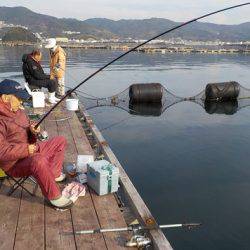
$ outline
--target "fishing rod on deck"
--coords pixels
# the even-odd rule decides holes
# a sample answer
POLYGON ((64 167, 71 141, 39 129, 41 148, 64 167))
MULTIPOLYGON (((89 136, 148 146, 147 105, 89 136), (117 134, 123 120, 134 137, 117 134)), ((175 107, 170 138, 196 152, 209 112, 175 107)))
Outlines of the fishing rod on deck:
POLYGON ((162 225, 151 227, 142 226, 138 224, 128 226, 128 227, 121 228, 105 229, 97 229, 89 230, 75 231, 76 236, 77 235, 92 234, 100 233, 115 232, 131 231, 134 232, 141 230, 149 230, 160 229, 179 228, 186 228, 190 229, 198 227, 202 225, 201 223, 184 223, 182 224, 174 224, 162 225))
MULTIPOLYGON (((161 229, 180 228, 184 228, 191 229, 196 228, 202 225, 201 223, 184 223, 182 224, 175 224, 146 226, 142 226, 139 224, 134 224, 127 226, 129 227, 117 228, 95 229, 91 230, 87 230, 75 231, 74 234, 77 235, 84 235, 93 234, 104 233, 125 232, 131 232, 134 234, 133 235, 130 240, 129 240, 125 243, 125 247, 136 247, 140 249, 144 249, 151 245, 152 244, 152 240, 148 237, 146 235, 143 231, 147 231, 161 229)), ((72 234, 72 232, 64 232, 61 234, 72 234)))
POLYGON ((77 89, 89 80, 109 66, 133 51, 137 50, 139 48, 160 37, 180 28, 197 21, 216 14, 219 13, 249 5, 250 5, 250 1, 246 3, 240 4, 221 9, 201 16, 190 20, 186 22, 176 26, 153 37, 142 43, 136 46, 112 60, 108 63, 103 66, 83 80, 82 82, 72 89, 57 103, 42 117, 36 125, 35 128, 39 128, 38 127, 49 115, 54 109, 58 106, 69 96, 77 89))

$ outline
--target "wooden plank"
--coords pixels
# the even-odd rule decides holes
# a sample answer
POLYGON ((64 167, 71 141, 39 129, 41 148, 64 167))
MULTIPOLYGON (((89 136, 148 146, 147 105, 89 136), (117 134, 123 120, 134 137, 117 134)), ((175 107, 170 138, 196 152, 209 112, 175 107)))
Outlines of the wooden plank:
MULTIPOLYGON (((87 111, 85 111, 83 106, 80 102, 80 107, 79 111, 85 119, 91 130, 96 140, 99 144, 102 149, 103 153, 108 160, 112 163, 118 167, 120 171, 120 182, 121 186, 124 190, 127 197, 130 202, 131 206, 138 217, 138 218, 143 225, 148 225, 152 226, 156 225, 155 219, 153 217, 150 211, 144 202, 136 189, 133 184, 130 180, 123 168, 99 130, 92 120, 90 116, 87 111)), ((162 250, 164 249, 171 250, 172 248, 169 242, 161 230, 150 230, 149 232, 153 242, 154 248, 162 250)))
MULTIPOLYGON (((91 195, 101 228, 106 228, 127 227, 126 223, 123 217, 113 194, 108 195, 104 196, 97 196, 92 190, 89 195, 91 195)), ((70 123, 71 129, 76 145, 77 150, 79 154, 86 154, 86 147, 90 155, 94 153, 91 147, 83 129, 78 117, 74 115, 72 120, 70 123)), ((130 236, 127 232, 123 233, 105 233, 104 236, 106 244, 109 249, 125 249, 125 242, 129 240, 130 236)))
MULTIPOLYGON (((19 250, 28 249, 35 249, 40 250, 44 249, 44 199, 39 187, 37 191, 35 196, 32 196, 23 190, 22 193, 22 197, 21 201, 19 219, 16 234, 15 247, 13 248, 19 250)), ((32 189, 34 186, 33 182, 32 184, 25 184, 25 187, 28 188, 28 186, 32 185, 32 189)))
MULTIPOLYGON (((57 122, 58 134, 65 137, 67 141, 67 146, 65 154, 65 161, 68 162, 76 162, 77 153, 76 148, 69 124, 69 121, 67 120, 63 121, 61 121, 57 122)), ((64 110, 60 111, 63 112, 63 111, 64 110)))
MULTIPOLYGON (((72 210, 72 214, 74 229, 75 231, 82 230, 86 230, 96 228, 100 228, 100 226, 92 199, 87 188, 87 192, 85 197, 80 197, 76 203, 71 210, 72 210)), ((72 121, 70 119, 69 125, 73 140, 78 154, 94 154, 88 142, 83 130, 80 125, 81 124, 74 113, 72 121)), ((76 235, 76 243, 78 249, 107 249, 104 239, 102 234, 93 234, 91 235, 76 235)))
MULTIPOLYGON (((15 245, 14 249, 20 249, 20 250, 29 248, 32 249, 44 249, 44 208, 44 198, 41 191, 39 187, 33 197, 24 190, 22 191, 22 195, 20 207, 20 210, 18 226, 16 232, 16 236, 15 245)), ((32 181, 28 180, 23 184, 25 188, 32 192, 36 186, 32 181)))
MULTIPOLYGON (((45 205, 45 243, 46 249, 60 249, 71 250, 76 249, 75 242, 74 234, 64 234, 61 232, 68 231, 73 232, 72 224, 71 211, 69 210, 62 212, 57 211, 45 205)), ((58 135, 58 129, 57 124, 54 120, 56 119, 55 113, 52 113, 45 121, 45 128, 49 134, 50 138, 54 137, 58 135)))
POLYGON ((10 184, 9 184, 7 179, 0 181, 0 216, 0 235, 1 249, 7 249, 5 250, 13 249, 14 247, 15 238, 16 230, 18 222, 20 205, 21 199, 21 190, 19 189, 15 191, 11 197, 6 195, 8 192, 10 188, 10 184))
POLYGON ((70 120, 70 125, 72 133, 72 136, 74 140, 77 150, 78 154, 94 155, 94 152, 90 144, 83 128, 78 118, 75 113, 74 113, 72 117, 72 120, 70 120))
MULTIPOLYGON (((127 225, 124 219, 116 201, 115 197, 111 194, 102 196, 98 196, 91 190, 90 192, 95 206, 98 218, 100 222, 101 228, 116 228, 127 227, 127 225)), ((127 232, 110 232, 108 233, 104 233, 104 235, 108 250, 109 249, 127 249, 125 246, 126 242, 133 236, 127 232)))
MULTIPOLYGON (((74 225, 74 229, 75 231, 95 229, 96 228, 100 228, 100 226, 96 213, 88 188, 85 197, 80 197, 78 201, 76 203, 71 210, 72 210, 72 214, 74 225)), ((76 239, 77 249, 88 250, 92 249, 95 250, 102 250, 107 249, 106 244, 104 240, 103 234, 90 234, 86 235, 75 235, 76 239)))

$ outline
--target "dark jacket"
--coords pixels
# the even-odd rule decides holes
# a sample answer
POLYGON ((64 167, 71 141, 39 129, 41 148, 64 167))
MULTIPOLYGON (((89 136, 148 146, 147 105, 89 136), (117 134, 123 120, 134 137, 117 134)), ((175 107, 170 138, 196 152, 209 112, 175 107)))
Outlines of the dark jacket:
POLYGON ((19 159, 25 158, 29 156, 28 147, 29 143, 35 143, 36 141, 35 137, 30 133, 30 122, 24 111, 20 110, 16 112, 12 112, 10 109, 10 104, 4 103, 0 96, 0 166, 4 171, 8 171, 19 159))
POLYGON ((23 68, 22 66, 23 72, 24 77, 26 81, 26 82, 31 83, 35 80, 41 80, 50 79, 50 76, 45 74, 41 65, 31 57, 32 56, 28 54, 24 54, 22 59, 23 63, 23 68))

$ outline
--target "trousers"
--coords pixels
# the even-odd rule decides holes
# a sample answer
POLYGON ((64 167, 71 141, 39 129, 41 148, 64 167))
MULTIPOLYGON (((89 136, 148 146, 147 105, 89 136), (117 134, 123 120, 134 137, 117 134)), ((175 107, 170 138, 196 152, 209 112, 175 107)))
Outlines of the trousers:
POLYGON ((56 94, 60 96, 64 96, 65 94, 65 79, 64 77, 62 78, 55 78, 57 79, 58 87, 56 93, 56 94))
POLYGON ((34 86, 41 88, 43 88, 41 87, 47 88, 50 93, 56 92, 58 87, 58 84, 56 80, 48 79, 41 80, 37 80, 31 79, 33 80, 28 81, 28 84, 34 86))
POLYGON ((61 192, 55 180, 55 178, 59 177, 62 171, 62 169, 66 144, 66 140, 63 136, 58 136, 44 142, 40 142, 37 144, 38 148, 36 153, 34 155, 18 160, 14 166, 7 172, 11 177, 18 178, 23 177, 32 176, 36 179, 40 187, 43 194, 47 199, 52 200, 59 198, 61 196, 61 192))

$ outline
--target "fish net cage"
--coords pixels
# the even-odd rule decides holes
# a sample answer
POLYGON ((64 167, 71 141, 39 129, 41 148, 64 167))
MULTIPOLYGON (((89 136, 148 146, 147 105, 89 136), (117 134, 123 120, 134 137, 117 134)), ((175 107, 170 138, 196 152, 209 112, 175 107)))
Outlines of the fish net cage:
POLYGON ((80 92, 77 93, 80 100, 83 104, 86 110, 91 110, 100 107, 112 107, 124 110, 132 115, 151 116, 159 116, 171 107, 178 103, 185 102, 191 102, 199 105, 209 114, 222 114, 231 115, 243 108, 250 106, 250 90, 242 86, 236 82, 228 82, 224 83, 212 83, 207 85, 205 90, 202 91, 196 95, 191 97, 181 97, 172 93, 160 84, 156 83, 142 84, 134 84, 120 93, 104 98, 100 98, 90 97, 80 92))

